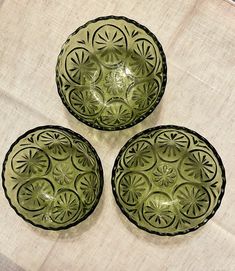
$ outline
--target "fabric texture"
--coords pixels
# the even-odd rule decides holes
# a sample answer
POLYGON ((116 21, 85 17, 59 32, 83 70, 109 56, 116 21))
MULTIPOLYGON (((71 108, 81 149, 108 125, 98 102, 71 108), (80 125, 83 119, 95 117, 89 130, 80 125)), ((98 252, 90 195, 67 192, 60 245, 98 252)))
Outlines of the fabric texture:
POLYGON ((50 0, 1 0, 0 5, 0 135, 0 158, 1 164, 7 151, 16 138, 26 131, 39 125, 54 124, 70 128, 88 139, 98 152, 104 168, 104 190, 98 207, 88 219, 70 230, 58 232, 50 232, 33 227, 21 219, 8 204, 1 186, 0 194, 0 270, 54 271, 75 270, 95 271, 110 270, 117 271, 134 270, 149 271, 153 270, 194 271, 200 270, 215 271, 235 271, 235 217, 234 213, 235 203, 234 199, 235 191, 234 173, 235 153, 235 94, 235 7, 232 1, 214 0, 165 0, 144 0, 140 1, 108 0, 50 0), (168 67, 168 81, 165 93, 161 102, 155 111, 145 120, 132 128, 116 132, 103 132, 88 127, 71 116, 63 105, 57 92, 55 81, 55 68, 58 54, 64 41, 76 28, 94 18, 110 14, 129 17, 148 27, 158 38, 162 44, 166 55, 168 67), (225 165, 227 181, 226 191, 221 206, 214 217, 202 228, 190 234, 174 237, 162 237, 148 234, 132 225, 123 215, 115 203, 111 188, 111 172, 114 160, 120 149, 128 139, 138 132, 160 124, 172 124, 185 126, 196 131, 207 138, 220 154, 225 165))

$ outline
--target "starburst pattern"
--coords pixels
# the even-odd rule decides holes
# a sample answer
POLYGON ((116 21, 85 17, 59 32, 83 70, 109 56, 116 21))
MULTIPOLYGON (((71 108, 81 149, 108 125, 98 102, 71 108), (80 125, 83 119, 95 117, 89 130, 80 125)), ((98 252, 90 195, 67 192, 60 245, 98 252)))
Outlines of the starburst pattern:
POLYGON ((94 47, 99 53, 101 60, 105 62, 103 63, 110 64, 115 64, 119 62, 123 57, 122 58, 123 50, 124 52, 126 46, 125 43, 125 37, 121 31, 117 27, 109 25, 105 25, 98 30, 95 35, 94 42, 94 47))
POLYGON ((79 113, 83 115, 86 115, 91 116, 96 114, 101 110, 102 106, 102 100, 100 96, 95 90, 91 89, 82 89, 84 90, 75 91, 71 92, 70 99, 72 107, 79 113))
POLYGON ((53 170, 53 176, 56 182, 62 185, 71 183, 73 180, 73 169, 66 164, 58 163, 53 170))
POLYGON ((125 156, 125 160, 126 164, 130 167, 147 167, 151 166, 154 160, 153 151, 151 146, 148 142, 144 141, 140 141, 131 145, 128 149, 125 156))
POLYGON ((100 72, 100 69, 98 65, 95 61, 96 60, 92 59, 91 55, 86 49, 80 48, 76 48, 69 53, 66 59, 66 67, 67 73, 71 80, 82 85, 87 83, 91 83, 95 81, 96 81, 99 76, 100 72))
POLYGON ((170 166, 166 164, 162 164, 164 165, 159 165, 153 173, 154 177, 154 182, 158 185, 162 187, 167 187, 175 183, 177 174, 176 175, 176 170, 170 166))
POLYGON ((124 94, 126 90, 128 85, 128 80, 126 74, 122 71, 118 70, 120 71, 112 71, 107 74, 105 78, 105 82, 104 85, 107 89, 107 92, 112 95, 123 95, 123 92, 124 94))
POLYGON ((187 217, 192 218, 196 218, 201 216, 205 214, 208 208, 210 203, 210 199, 208 193, 202 187, 191 184, 187 184, 180 186, 176 191, 176 197, 181 207, 180 206, 181 213, 182 213, 187 217))
POLYGON ((97 177, 96 174, 92 173, 86 173, 78 179, 78 181, 76 185, 77 190, 80 191, 84 198, 84 202, 88 204, 91 204, 95 199, 97 195, 98 191, 97 181, 97 177))
POLYGON ((78 141, 75 140, 76 147, 76 151, 75 151, 73 156, 72 157, 73 162, 76 168, 82 170, 85 168, 93 168, 95 165, 95 158, 93 153, 87 148, 86 144, 85 144, 81 141, 80 140, 78 141))
POLYGON ((176 160, 181 157, 185 150, 187 149, 188 145, 188 139, 184 134, 177 131, 168 131, 160 134, 156 139, 158 151, 160 156, 165 160, 173 161, 176 160))
POLYGON ((113 126, 118 127, 123 124, 127 123, 131 120, 132 114, 132 112, 128 105, 124 104, 126 103, 119 102, 115 102, 117 103, 113 103, 106 107, 102 113, 101 118, 103 123, 109 126, 113 126))
POLYGON ((128 204, 133 205, 137 204, 149 188, 149 186, 146 180, 146 177, 138 173, 130 173, 125 175, 124 175, 120 181, 119 188, 120 186, 120 195, 123 201, 128 204))
POLYGON ((20 187, 18 194, 18 199, 19 203, 24 209, 32 211, 40 210, 44 208, 53 200, 53 188, 52 186, 47 180, 43 179, 39 179, 34 181, 30 181, 20 187))
POLYGON ((25 148, 16 154, 12 161, 12 165, 16 173, 24 175, 41 174, 45 173, 48 167, 49 160, 47 156, 43 151, 36 148, 25 148))
POLYGON ((140 84, 135 86, 133 90, 132 99, 134 102, 137 108, 141 109, 145 109, 146 108, 155 102, 158 95, 158 86, 155 81, 151 81, 149 82, 142 83, 140 84))
POLYGON ((207 181, 211 180, 215 176, 216 170, 216 165, 212 157, 206 152, 202 150, 198 150, 190 153, 189 154, 184 160, 181 167, 181 170, 186 178, 192 178, 199 181, 207 181))
POLYGON ((173 222, 174 218, 174 214, 171 209, 172 203, 171 205, 171 200, 164 194, 158 193, 154 193, 156 194, 151 195, 146 201, 144 205, 143 212, 144 217, 147 222, 151 225, 156 228, 162 228, 167 227, 173 222))
POLYGON ((56 222, 57 223, 65 223, 69 221, 74 218, 79 211, 80 206, 80 202, 78 196, 72 191, 66 190, 62 192, 61 192, 57 195, 56 199, 53 205, 52 214, 52 220, 56 222))
POLYGON ((131 55, 130 67, 134 73, 138 76, 146 76, 150 74, 154 69, 156 61, 156 56, 154 48, 152 44, 147 40, 142 39, 140 40, 135 42, 132 57, 131 55))
POLYGON ((52 156, 57 158, 60 159, 65 159, 69 154, 69 152, 68 151, 71 146, 71 144, 68 138, 63 134, 59 132, 53 131, 48 131, 40 134, 39 138, 41 142, 47 149, 52 156))

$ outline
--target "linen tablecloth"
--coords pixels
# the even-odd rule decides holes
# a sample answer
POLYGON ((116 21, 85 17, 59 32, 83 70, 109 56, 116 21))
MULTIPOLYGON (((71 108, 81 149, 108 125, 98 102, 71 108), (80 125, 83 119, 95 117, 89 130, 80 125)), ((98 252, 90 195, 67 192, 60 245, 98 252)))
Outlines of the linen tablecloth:
POLYGON ((0 191, 0 271, 17 270, 70 271, 87 270, 138 271, 175 270, 179 271, 202 270, 231 271, 235 270, 235 94, 235 7, 232 1, 214 0, 135 0, 68 0, 64 1, 46 0, 0 0, 0 160, 1 164, 8 149, 15 139, 29 129, 41 125, 52 124, 66 126, 87 138, 96 149, 102 161, 105 175, 103 196, 95 212, 85 221, 70 230, 58 232, 50 232, 33 227, 21 219, 8 204, 1 186, 0 191), (168 66, 168 81, 165 94, 159 106, 147 119, 132 128, 116 132, 104 132, 95 130, 83 124, 70 115, 63 105, 58 95, 55 80, 55 65, 61 46, 69 34, 90 19, 110 14, 127 16, 148 27, 158 38, 162 44, 166 54, 168 66), (225 165, 227 181, 226 191, 221 206, 215 216, 202 228, 190 234, 174 237, 162 237, 149 234, 135 227, 125 218, 116 205, 111 188, 111 172, 114 160, 119 150, 128 139, 141 130, 161 124, 175 124, 191 128, 207 138, 218 151, 225 165))

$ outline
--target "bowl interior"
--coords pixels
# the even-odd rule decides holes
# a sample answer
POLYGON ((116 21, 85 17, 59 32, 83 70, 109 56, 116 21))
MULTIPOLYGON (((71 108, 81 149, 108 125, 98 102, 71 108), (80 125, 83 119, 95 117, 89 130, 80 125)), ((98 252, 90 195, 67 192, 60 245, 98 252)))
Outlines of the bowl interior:
POLYGON ((194 132, 185 128, 174 126, 161 126, 144 131, 133 138, 123 147, 116 160, 113 171, 112 182, 114 195, 118 204, 125 215, 135 224, 139 227, 149 232, 164 235, 172 235, 186 233, 193 230, 206 223, 219 206, 224 192, 225 180, 225 175, 223 165, 217 153, 207 140, 194 132))
POLYGON ((12 146, 5 159, 3 173, 4 179, 3 183, 6 195, 11 205, 19 215, 29 222, 37 226, 48 229, 58 229, 67 228, 78 223, 86 218, 94 209, 98 202, 103 186, 103 180, 102 169, 99 158, 90 143, 79 135, 62 127, 47 126, 37 128, 28 132, 17 140, 12 146))
POLYGON ((166 66, 165 57, 161 46, 157 39, 149 30, 135 22, 126 18, 110 16, 94 20, 81 27, 70 36, 64 45, 58 59, 57 68, 57 83, 59 93, 64 103, 71 113, 80 120, 89 125, 98 129, 111 130, 123 129, 131 126, 139 122, 152 112, 160 100, 163 94, 166 82, 166 66))

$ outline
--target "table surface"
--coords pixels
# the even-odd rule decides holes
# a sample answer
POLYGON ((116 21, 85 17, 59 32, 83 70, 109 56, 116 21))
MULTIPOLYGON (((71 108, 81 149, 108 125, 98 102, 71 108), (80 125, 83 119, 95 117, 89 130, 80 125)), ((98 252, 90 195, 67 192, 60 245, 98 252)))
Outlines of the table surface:
POLYGON ((46 270, 51 271, 96 270, 148 271, 165 270, 207 270, 230 271, 235 270, 235 185, 234 177, 235 159, 235 37, 235 7, 232 1, 214 0, 165 0, 128 0, 69 0, 65 1, 45 0, 0 0, 0 132, 0 158, 1 164, 10 145, 19 136, 27 130, 40 125, 55 124, 67 127, 79 133, 88 139, 96 149, 102 161, 105 174, 105 184, 102 198, 95 212, 85 221, 73 228, 60 232, 51 232, 35 228, 21 219, 9 205, 1 187, 0 196, 0 270, 46 270), (168 81, 165 94, 159 106, 147 119, 132 128, 116 132, 102 132, 88 127, 71 116, 63 106, 56 89, 55 78, 55 64, 62 44, 70 33, 90 19, 110 14, 127 16, 147 26, 159 39, 165 51, 168 65, 168 81), (225 165, 227 180, 226 192, 221 206, 215 216, 204 227, 190 234, 174 237, 162 237, 149 234, 135 227, 125 218, 116 205, 111 189, 111 170, 118 151, 128 139, 141 130, 161 124, 175 124, 191 128, 207 138, 215 147, 221 156, 225 165))

